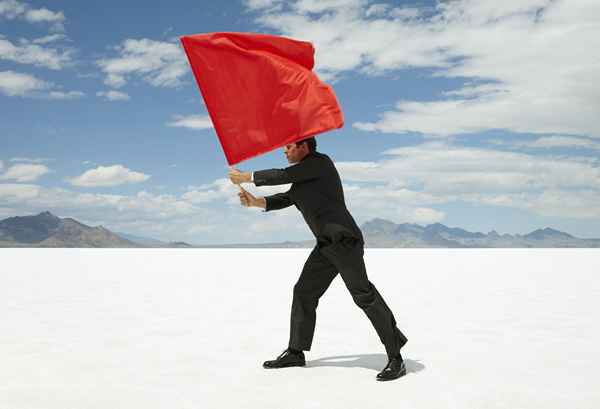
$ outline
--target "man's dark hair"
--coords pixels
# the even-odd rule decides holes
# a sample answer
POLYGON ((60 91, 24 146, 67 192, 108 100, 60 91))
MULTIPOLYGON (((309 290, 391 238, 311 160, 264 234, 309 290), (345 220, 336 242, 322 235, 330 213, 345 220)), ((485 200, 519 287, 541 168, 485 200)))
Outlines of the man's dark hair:
POLYGON ((294 143, 297 145, 299 145, 306 142, 309 149, 310 152, 314 152, 316 151, 317 143, 315 138, 314 137, 310 137, 310 138, 305 139, 294 143))

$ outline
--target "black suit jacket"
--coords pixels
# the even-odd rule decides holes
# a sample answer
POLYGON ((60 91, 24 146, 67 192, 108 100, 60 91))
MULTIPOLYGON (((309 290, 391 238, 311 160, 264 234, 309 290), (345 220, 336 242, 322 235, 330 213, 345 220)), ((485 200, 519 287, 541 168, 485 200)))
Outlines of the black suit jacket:
POLYGON ((299 162, 284 169, 270 169, 255 171, 253 177, 255 186, 288 184, 292 183, 291 188, 286 192, 265 196, 266 204, 266 211, 282 209, 294 205, 302 214, 306 222, 316 238, 318 243, 329 243, 347 239, 357 240, 364 245, 364 239, 361 231, 346 207, 342 185, 338 172, 329 156, 318 152, 312 152, 307 155, 299 162))

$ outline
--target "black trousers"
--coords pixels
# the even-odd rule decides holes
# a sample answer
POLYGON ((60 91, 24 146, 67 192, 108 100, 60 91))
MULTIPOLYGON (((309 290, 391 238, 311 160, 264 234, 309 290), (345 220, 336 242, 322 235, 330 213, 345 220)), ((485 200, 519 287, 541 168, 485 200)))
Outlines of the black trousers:
POLYGON ((397 355, 407 339, 397 327, 393 314, 375 287, 368 279, 363 258, 364 252, 362 242, 354 238, 345 237, 338 241, 323 243, 319 242, 310 254, 306 261, 301 274, 294 287, 291 314, 289 347, 298 350, 310 350, 314 333, 318 301, 339 272, 356 305, 362 309, 370 320, 386 350, 387 356, 392 357, 397 355))

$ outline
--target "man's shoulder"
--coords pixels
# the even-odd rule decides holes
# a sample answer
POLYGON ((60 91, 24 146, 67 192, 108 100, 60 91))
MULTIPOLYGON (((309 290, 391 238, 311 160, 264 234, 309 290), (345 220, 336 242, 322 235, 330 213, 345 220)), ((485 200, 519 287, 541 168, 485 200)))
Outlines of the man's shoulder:
POLYGON ((317 151, 310 153, 310 156, 317 158, 325 159, 331 161, 331 159, 328 155, 321 152, 315 152, 317 151))
POLYGON ((308 166, 313 166, 321 168, 322 167, 334 167, 333 162, 329 156, 320 152, 311 152, 304 157, 301 161, 308 165, 309 162, 311 164, 308 166))

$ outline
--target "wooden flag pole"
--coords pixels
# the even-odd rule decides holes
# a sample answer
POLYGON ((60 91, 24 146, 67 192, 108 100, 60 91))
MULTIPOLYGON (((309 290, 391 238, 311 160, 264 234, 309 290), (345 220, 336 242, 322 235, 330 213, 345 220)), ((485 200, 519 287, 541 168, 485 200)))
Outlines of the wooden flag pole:
MULTIPOLYGON (((241 184, 236 184, 238 187, 241 193, 242 191, 243 193, 243 187, 242 189, 241 184)), ((233 166, 229 166, 229 169, 232 170, 233 168, 233 166)))

